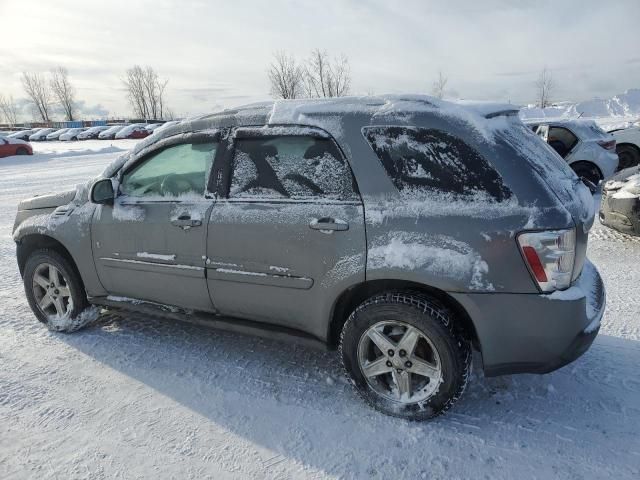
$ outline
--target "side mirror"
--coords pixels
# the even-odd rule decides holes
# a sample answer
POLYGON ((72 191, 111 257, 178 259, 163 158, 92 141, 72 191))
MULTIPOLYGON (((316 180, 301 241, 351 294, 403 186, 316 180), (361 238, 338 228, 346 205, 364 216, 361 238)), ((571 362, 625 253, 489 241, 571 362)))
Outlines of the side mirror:
POLYGON ((90 190, 90 202, 97 204, 105 204, 112 205, 114 201, 115 194, 111 179, 107 178, 96 181, 92 186, 90 190))

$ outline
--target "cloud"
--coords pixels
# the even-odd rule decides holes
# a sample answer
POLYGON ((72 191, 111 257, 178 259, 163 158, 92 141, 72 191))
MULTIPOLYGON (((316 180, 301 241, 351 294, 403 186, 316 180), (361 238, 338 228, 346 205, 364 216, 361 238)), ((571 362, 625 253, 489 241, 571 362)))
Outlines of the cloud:
POLYGON ((20 72, 26 70, 47 72, 55 65, 65 65, 82 101, 120 115, 130 112, 121 79, 126 69, 136 64, 153 66, 163 78, 168 78, 167 97, 170 108, 178 114, 205 113, 216 105, 226 106, 270 98, 266 71, 274 51, 286 49, 301 59, 317 46, 335 54, 344 53, 350 58, 353 92, 428 92, 440 69, 449 77, 448 89, 464 97, 529 103, 534 98, 537 74, 545 65, 555 74, 557 99, 582 100, 596 96, 607 97, 640 85, 640 61, 637 54, 640 1, 620 0, 615 7, 615 31, 611 30, 612 6, 599 0, 516 2, 504 0, 471 1, 455 0, 443 3, 436 0, 312 2, 269 1, 268 8, 262 1, 220 2, 164 0, 111 0, 107 9, 104 4, 77 0, 46 2, 31 0, 0 0, 3 23, 0 32, 0 89, 21 97, 20 72))

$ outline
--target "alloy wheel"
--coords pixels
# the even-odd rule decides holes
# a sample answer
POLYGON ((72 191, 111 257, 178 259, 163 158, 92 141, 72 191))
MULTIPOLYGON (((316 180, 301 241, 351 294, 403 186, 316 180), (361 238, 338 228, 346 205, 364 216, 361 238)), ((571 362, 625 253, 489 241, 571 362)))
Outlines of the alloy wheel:
POLYGON ((422 403, 436 393, 443 380, 440 357, 434 345, 428 337, 416 327, 402 322, 390 321, 383 321, 370 326, 360 338, 358 346, 358 361, 360 369, 368 384, 375 392, 388 399, 404 404, 422 403))
POLYGON ((32 283, 34 296, 38 307, 45 316, 63 317, 71 312, 73 308, 73 303, 69 285, 66 279, 60 270, 53 265, 48 263, 42 263, 35 269, 32 283))

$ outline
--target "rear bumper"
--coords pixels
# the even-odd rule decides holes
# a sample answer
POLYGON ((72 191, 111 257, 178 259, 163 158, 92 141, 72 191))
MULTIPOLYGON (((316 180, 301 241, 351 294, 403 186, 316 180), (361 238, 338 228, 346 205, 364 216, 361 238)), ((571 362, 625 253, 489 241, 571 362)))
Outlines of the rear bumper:
POLYGON ((600 275, 590 262, 586 261, 582 274, 570 289, 552 294, 452 294, 462 305, 471 317, 477 332, 481 350, 485 375, 491 376, 520 373, 548 373, 570 363, 587 351, 597 335, 606 304, 606 294, 600 275))

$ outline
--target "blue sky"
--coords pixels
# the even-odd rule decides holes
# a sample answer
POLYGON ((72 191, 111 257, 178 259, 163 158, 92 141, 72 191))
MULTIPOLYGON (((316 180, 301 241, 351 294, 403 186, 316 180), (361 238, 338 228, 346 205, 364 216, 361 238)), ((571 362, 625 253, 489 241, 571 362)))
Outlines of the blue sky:
POLYGON ((536 76, 545 65, 552 71, 557 85, 553 100, 578 100, 611 96, 630 88, 640 88, 640 2, 636 0, 604 1, 424 1, 264 1, 247 0, 233 2, 158 0, 62 1, 0 0, 0 93, 23 97, 19 74, 24 70, 45 72, 60 64, 68 69, 86 113, 122 115, 130 114, 120 79, 127 68, 135 64, 150 65, 169 80, 167 92, 169 106, 179 115, 205 113, 223 107, 270 98, 266 71, 274 51, 287 50, 302 59, 317 46, 335 55, 343 53, 350 58, 353 94, 413 92, 428 93, 440 69, 449 77, 448 94, 455 97, 528 103, 534 100, 536 76))

